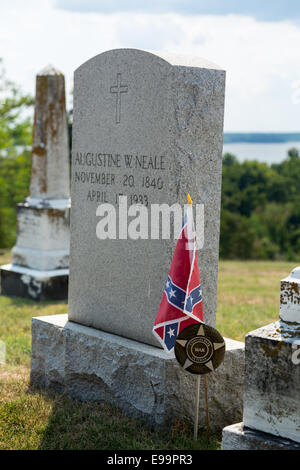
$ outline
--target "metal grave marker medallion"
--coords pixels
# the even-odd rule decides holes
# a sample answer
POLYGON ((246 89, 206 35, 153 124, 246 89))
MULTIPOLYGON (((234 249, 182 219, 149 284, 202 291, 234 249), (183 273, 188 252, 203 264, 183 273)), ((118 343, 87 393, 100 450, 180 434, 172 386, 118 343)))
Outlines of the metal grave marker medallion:
POLYGON ((225 350, 225 340, 217 330, 207 325, 199 323, 186 328, 179 334, 175 343, 175 356, 180 365, 187 371, 193 374, 202 375, 212 372, 221 364, 224 358, 225 350))

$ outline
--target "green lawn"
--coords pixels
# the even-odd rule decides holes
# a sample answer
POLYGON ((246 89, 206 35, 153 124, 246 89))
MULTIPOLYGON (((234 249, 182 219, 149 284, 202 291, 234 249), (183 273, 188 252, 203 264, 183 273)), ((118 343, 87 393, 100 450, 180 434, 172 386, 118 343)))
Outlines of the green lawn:
POLYGON ((219 268, 219 287, 218 294, 217 327, 224 336, 243 341, 247 333, 272 322, 278 320, 279 314, 280 288, 280 281, 288 275, 299 263, 295 262, 259 261, 221 261, 219 268))
MULTIPOLYGON (((110 450, 127 449, 195 449, 220 448, 220 436, 213 436, 209 445, 203 433, 197 443, 193 441, 192 427, 183 423, 178 423, 167 433, 155 432, 138 421, 124 417, 118 409, 104 404, 81 403, 60 395, 31 388, 29 382, 30 350, 30 329, 32 316, 49 315, 67 312, 67 304, 62 302, 36 302, 17 298, 0 297, 0 339, 6 343, 7 353, 6 364, 0 367, 0 449, 106 449, 110 450)), ((241 262, 228 261, 220 263, 219 276, 219 292, 217 322, 217 327, 224 336, 242 340, 247 332, 276 320, 279 313, 279 294, 280 280, 287 275, 296 264, 284 262, 241 262)), ((0 265, 9 262, 11 253, 0 251, 0 265)))

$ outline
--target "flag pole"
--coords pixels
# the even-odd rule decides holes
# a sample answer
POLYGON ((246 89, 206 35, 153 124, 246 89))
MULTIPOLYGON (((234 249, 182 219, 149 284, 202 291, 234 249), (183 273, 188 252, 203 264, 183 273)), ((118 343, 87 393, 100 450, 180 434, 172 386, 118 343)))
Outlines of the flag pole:
POLYGON ((208 390, 207 377, 205 374, 204 378, 205 388, 205 394, 206 412, 206 423, 207 437, 208 442, 210 438, 210 421, 209 414, 208 397, 208 390))
MULTIPOLYGON (((198 440, 199 417, 199 413, 200 397, 200 391, 201 377, 202 376, 198 375, 197 380, 196 394, 195 407, 194 426, 194 440, 198 440)), ((187 197, 189 207, 192 207, 193 202, 189 193, 187 197)))
POLYGON ((200 389, 201 377, 199 374, 197 377, 196 400, 195 401, 195 407, 194 426, 194 440, 197 440, 198 438, 199 417, 199 413, 200 395, 200 389))

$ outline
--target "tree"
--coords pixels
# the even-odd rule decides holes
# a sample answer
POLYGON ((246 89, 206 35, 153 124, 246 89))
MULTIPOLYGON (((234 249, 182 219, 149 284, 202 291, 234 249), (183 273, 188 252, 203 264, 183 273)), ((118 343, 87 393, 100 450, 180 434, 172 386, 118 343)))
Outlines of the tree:
POLYGON ((0 61, 0 166, 0 247, 11 247, 15 240, 16 226, 16 214, 15 205, 28 195, 30 180, 32 129, 31 121, 26 112, 33 104, 33 99, 28 95, 24 95, 18 87, 12 82, 7 79, 1 58, 0 61))
POLYGON ((290 148, 292 149, 288 150, 288 157, 291 159, 295 158, 299 158, 300 157, 299 150, 296 148, 290 148))
POLYGON ((230 153, 225 153, 223 157, 223 166, 232 166, 238 163, 237 157, 234 155, 230 153))
POLYGON ((227 210, 222 209, 220 245, 220 255, 222 258, 237 259, 251 259, 252 257, 253 246, 255 239, 255 232, 251 226, 249 219, 237 213, 233 213, 227 210))

